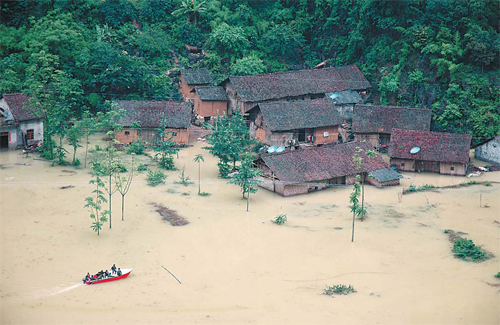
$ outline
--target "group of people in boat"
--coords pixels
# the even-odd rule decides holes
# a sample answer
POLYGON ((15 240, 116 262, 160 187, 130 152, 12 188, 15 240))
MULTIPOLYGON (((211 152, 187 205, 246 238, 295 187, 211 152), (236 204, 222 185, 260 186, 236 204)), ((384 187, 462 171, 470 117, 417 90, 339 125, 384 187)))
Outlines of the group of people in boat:
POLYGON ((122 273, 121 269, 116 267, 114 263, 111 268, 111 272, 107 271, 109 270, 104 271, 102 270, 98 272, 98 273, 94 275, 90 275, 90 273, 86 273, 88 274, 83 278, 83 283, 102 280, 107 278, 111 278, 116 276, 120 276, 123 274, 122 273))

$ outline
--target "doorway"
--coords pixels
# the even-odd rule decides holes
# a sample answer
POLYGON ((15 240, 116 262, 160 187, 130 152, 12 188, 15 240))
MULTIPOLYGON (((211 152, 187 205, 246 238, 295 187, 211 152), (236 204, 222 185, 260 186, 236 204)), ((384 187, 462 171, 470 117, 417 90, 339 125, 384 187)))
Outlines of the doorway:
POLYGON ((8 149, 9 147, 9 132, 1 132, 0 135, 0 149, 8 149))

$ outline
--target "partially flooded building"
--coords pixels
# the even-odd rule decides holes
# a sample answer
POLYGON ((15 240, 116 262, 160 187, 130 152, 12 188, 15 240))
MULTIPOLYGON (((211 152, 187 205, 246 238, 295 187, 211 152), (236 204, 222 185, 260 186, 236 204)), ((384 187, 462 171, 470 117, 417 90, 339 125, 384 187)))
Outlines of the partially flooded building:
POLYGON ((284 153, 262 155, 257 161, 257 165, 262 169, 263 173, 259 186, 284 196, 298 195, 320 190, 337 185, 348 184, 354 184, 358 179, 355 175, 362 174, 366 183, 378 186, 398 185, 401 177, 398 173, 386 172, 377 179, 368 176, 369 173, 390 169, 388 165, 378 153, 374 156, 366 155, 366 151, 374 150, 369 144, 362 142, 351 142, 333 145, 328 145, 298 150, 285 151, 284 153), (359 170, 352 158, 357 155, 363 159, 359 170))
POLYGON ((220 84, 226 89, 229 100, 229 111, 232 112, 237 109, 244 114, 256 106, 260 103, 275 101, 282 101, 303 100, 323 98, 330 94, 338 93, 348 90, 357 92, 365 97, 367 90, 371 85, 356 65, 345 66, 317 69, 299 70, 247 76, 231 76, 220 84))
POLYGON ((220 116, 227 115, 227 111, 228 99, 225 91, 223 87, 217 86, 205 86, 201 87, 195 87, 193 91, 194 91, 196 95, 194 98, 194 109, 195 117, 201 122, 210 122, 214 118, 220 116))
POLYGON ((377 150, 388 148, 390 141, 391 133, 393 128, 413 130, 430 131, 430 125, 432 113, 431 109, 410 108, 394 106, 366 105, 355 105, 353 113, 352 130, 355 134, 355 140, 360 141, 367 141, 377 150))
POLYGON ((317 145, 329 143, 334 143, 339 140, 338 133, 339 127, 344 121, 342 113, 334 102, 328 98, 314 100, 284 101, 261 103, 248 112, 248 119, 250 122, 250 135, 261 142, 270 146, 283 146, 287 147, 302 143, 307 143, 313 145, 317 145))
POLYGON ((472 136, 467 134, 456 134, 426 131, 393 129, 391 135, 391 139, 389 148, 390 164, 401 171, 422 172, 428 171, 442 174, 455 175, 465 175, 469 164, 469 153, 472 136))
POLYGON ((481 160, 498 165, 500 165, 500 135, 491 138, 474 146, 475 150, 475 155, 474 153, 475 158, 481 160))
POLYGON ((43 141, 43 114, 31 104, 27 96, 21 93, 5 94, 0 101, 0 149, 15 149, 18 147, 32 145, 43 141))
POLYGON ((157 138, 157 129, 161 126, 164 121, 166 131, 171 132, 172 138, 171 140, 181 145, 185 145, 189 143, 190 129, 190 125, 192 118, 192 107, 191 103, 185 102, 157 101, 118 100, 114 101, 118 108, 125 110, 125 116, 119 121, 123 126, 123 130, 116 133, 115 139, 121 143, 129 144, 139 136, 144 140, 148 142, 154 142, 157 138), (139 128, 135 127, 137 123, 139 128))

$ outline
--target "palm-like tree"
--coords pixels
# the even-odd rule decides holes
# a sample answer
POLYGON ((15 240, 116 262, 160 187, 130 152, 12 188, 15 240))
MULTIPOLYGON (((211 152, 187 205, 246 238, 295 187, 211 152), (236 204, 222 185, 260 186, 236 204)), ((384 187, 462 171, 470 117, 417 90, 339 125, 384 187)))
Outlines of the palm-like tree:
POLYGON ((198 182, 199 186, 198 193, 199 195, 201 192, 201 162, 204 162, 204 158, 202 154, 197 154, 193 160, 194 162, 198 162, 199 166, 199 178, 198 182))
POLYGON ((193 22, 194 26, 196 26, 198 14, 200 12, 204 12, 208 9, 207 8, 203 6, 206 2, 206 1, 197 2, 196 0, 182 0, 180 8, 172 12, 173 15, 187 14, 187 21, 189 22, 193 22))

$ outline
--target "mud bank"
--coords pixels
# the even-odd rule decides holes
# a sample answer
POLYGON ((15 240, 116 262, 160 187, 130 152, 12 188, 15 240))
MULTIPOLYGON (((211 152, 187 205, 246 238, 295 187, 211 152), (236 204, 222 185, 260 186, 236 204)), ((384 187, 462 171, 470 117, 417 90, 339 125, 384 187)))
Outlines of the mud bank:
MULTIPOLYGON (((175 165, 196 181, 198 176, 198 165, 192 161, 196 153, 204 153, 201 189, 212 194, 203 198, 197 195, 197 184, 186 186, 176 184, 180 171, 168 172, 167 184, 153 188, 146 185, 144 172, 138 175, 126 199, 126 219, 121 221, 119 196, 113 196, 113 229, 107 224, 99 237, 90 228, 91 221, 84 207, 84 198, 92 192, 88 170, 69 167, 50 167, 50 163, 23 157, 19 152, 0 152, 0 182, 1 230, 0 323, 6 324, 384 324, 499 324, 499 288, 488 284, 500 283, 494 276, 500 269, 500 188, 499 184, 432 191, 403 196, 401 202, 398 195, 404 187, 432 184, 440 186, 458 184, 471 179, 430 174, 405 173, 401 186, 383 189, 367 187, 366 196, 370 218, 356 224, 355 242, 351 243, 351 215, 347 206, 351 187, 342 187, 302 196, 284 198, 262 189, 251 198, 249 213, 238 188, 217 177, 216 159, 200 148, 204 145, 198 143, 181 151, 175 165), (453 257, 445 228, 462 232, 498 257, 482 263, 466 263, 453 257), (82 286, 80 280, 84 275, 113 265, 135 269, 127 279, 95 286, 82 286), (164 222, 153 206, 153 201, 173 210, 190 221, 188 225, 176 228, 164 222), (322 294, 324 287, 335 284, 352 284, 358 292, 346 296, 331 298, 322 294), (286 213, 289 221, 280 227, 269 221, 279 213, 286 213), (181 280, 181 285, 160 266, 165 266, 181 280), (479 207, 479 196, 484 204, 489 207, 479 207), (76 170, 75 174, 61 171, 76 170), (70 184, 73 188, 59 189, 70 184)), ((500 181, 500 171, 480 175, 477 181, 500 181)))

